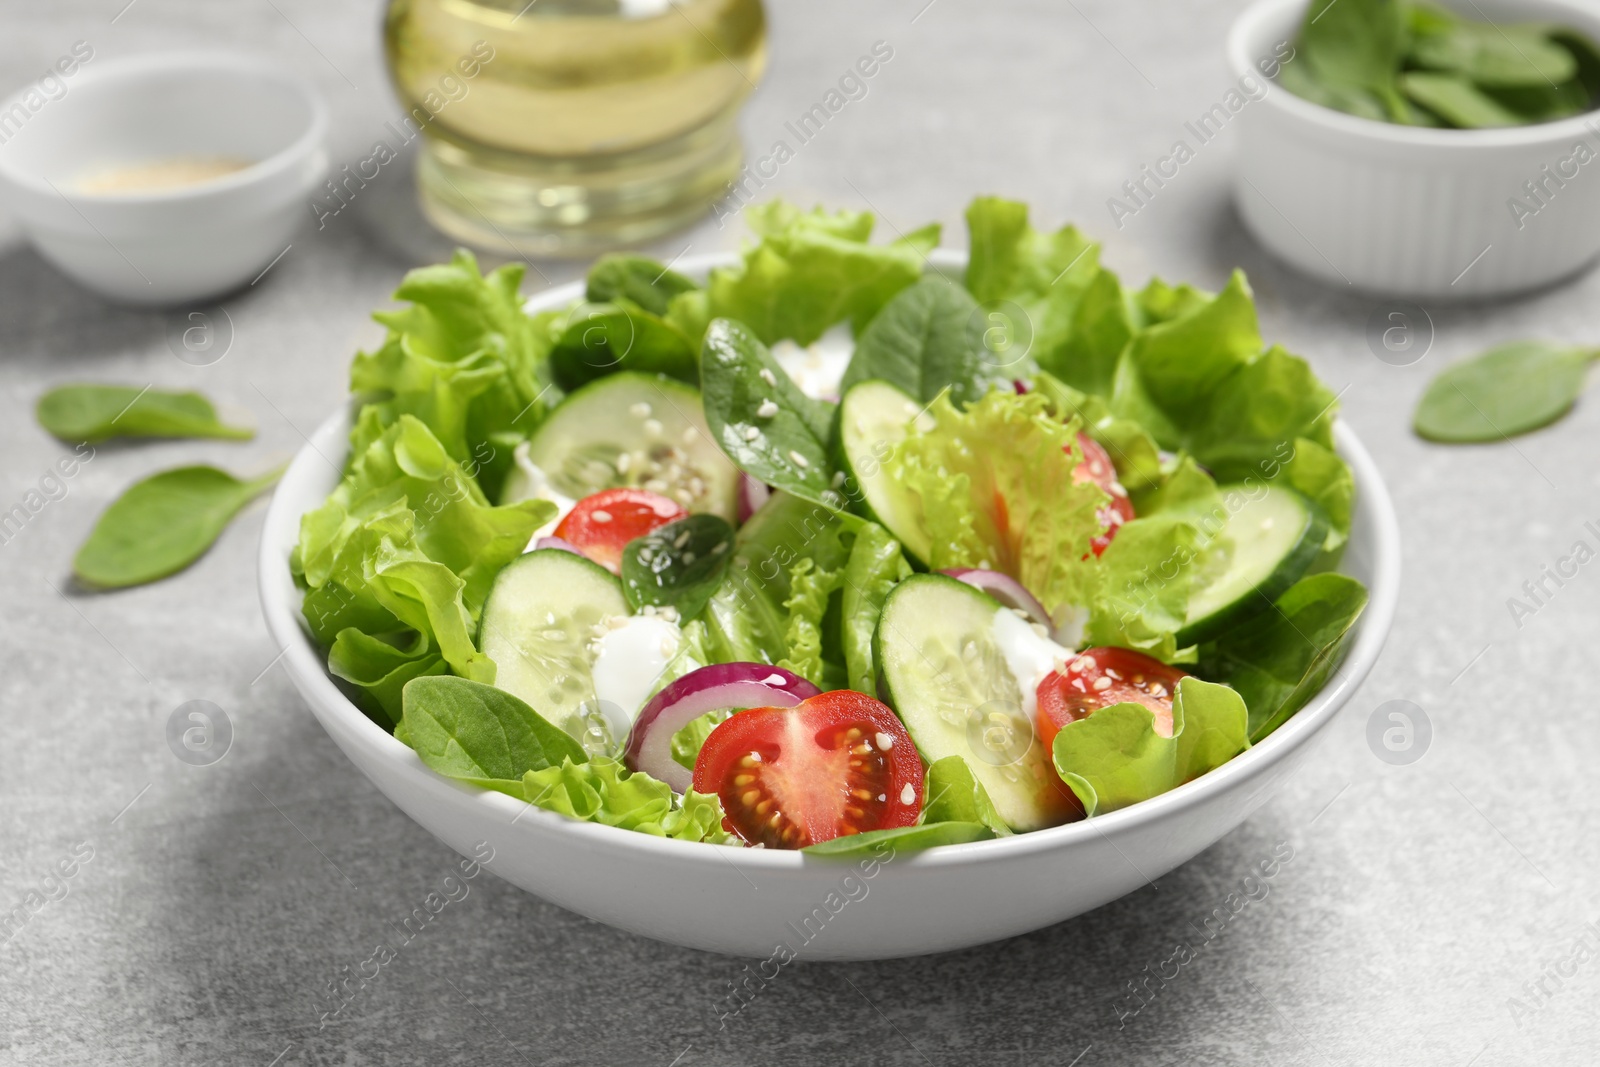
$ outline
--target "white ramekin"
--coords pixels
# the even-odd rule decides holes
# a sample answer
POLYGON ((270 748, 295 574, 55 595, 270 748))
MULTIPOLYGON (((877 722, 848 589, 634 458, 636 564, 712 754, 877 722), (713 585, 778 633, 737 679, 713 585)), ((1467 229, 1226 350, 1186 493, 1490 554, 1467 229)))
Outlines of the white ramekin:
MULTIPOLYGON (((1265 96, 1240 109, 1233 123, 1238 126, 1235 199, 1246 226, 1269 250, 1299 269, 1339 286, 1388 295, 1459 300, 1533 289, 1578 272, 1600 255, 1600 114, 1593 113, 1534 126, 1480 130, 1420 129, 1365 120, 1314 105, 1273 84, 1265 96), (1573 161, 1576 145, 1585 144, 1594 158, 1584 165, 1573 161), (1543 183, 1542 201, 1530 195, 1529 183, 1543 183), (1514 199, 1535 211, 1516 211, 1514 199)), ((1261 79, 1260 61, 1297 35, 1306 0, 1259 0, 1235 21, 1226 47, 1234 76, 1261 79)), ((1600 6, 1569 0, 1445 0, 1468 18, 1560 23, 1600 40, 1600 6)))
MULTIPOLYGON (((1401 540, 1392 504, 1376 465, 1347 424, 1336 424, 1336 444, 1355 474, 1356 506, 1341 569, 1366 583, 1371 598, 1345 662, 1315 697, 1271 736, 1217 769, 1158 797, 1089 820, 1013 836, 891 857, 866 869, 799 853, 687 843, 565 818, 494 792, 464 786, 431 771, 413 751, 359 711, 325 669, 326 656, 306 632, 288 562, 303 513, 321 505, 340 477, 324 458, 346 450, 351 412, 346 404, 315 431, 282 478, 266 516, 259 553, 259 588, 265 620, 293 683, 323 726, 356 767, 402 810, 463 856, 493 856, 484 866, 526 891, 599 921, 675 944, 745 956, 769 957, 781 942, 805 960, 873 959, 938 952, 1015 936, 1080 914, 1158 879, 1239 825, 1313 756, 1313 741, 1350 699, 1379 656, 1398 602, 1401 540)), ((585 296, 582 281, 540 292, 528 305, 530 312, 566 307, 585 296)), ((701 280, 710 268, 738 262, 732 253, 684 258, 674 269, 701 280)), ((930 259, 935 269, 960 271, 966 256, 939 250, 930 259)))
POLYGON ((327 109, 307 83, 247 55, 197 51, 156 53, 117 61, 92 60, 71 75, 54 79, 49 95, 30 84, 0 104, 0 196, 42 255, 73 279, 115 301, 137 304, 169 304, 217 295, 249 282, 291 243, 295 228, 310 216, 310 193, 327 171, 327 109), (224 156, 253 161, 249 167, 210 181, 159 191, 90 194, 78 188, 84 177, 109 167, 178 158, 224 156))

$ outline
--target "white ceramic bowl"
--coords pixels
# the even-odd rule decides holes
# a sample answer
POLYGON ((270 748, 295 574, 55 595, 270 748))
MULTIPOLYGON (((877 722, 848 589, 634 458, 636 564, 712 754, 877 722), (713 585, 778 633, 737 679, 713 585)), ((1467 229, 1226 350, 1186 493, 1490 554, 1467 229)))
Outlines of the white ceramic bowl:
POLYGON ((148 54, 120 61, 92 60, 45 93, 35 85, 17 91, 0 106, 0 189, 6 205, 43 256, 81 284, 119 302, 158 305, 203 299, 248 283, 291 243, 294 230, 311 216, 309 195, 327 171, 327 109, 310 85, 248 55, 196 51, 148 54), (152 191, 92 193, 82 190, 83 180, 113 168, 175 160, 219 157, 250 161, 246 168, 202 183, 152 191))
MULTIPOLYGON (((1600 158, 1581 165, 1572 160, 1578 143, 1600 156, 1600 114, 1591 113, 1541 125, 1485 130, 1420 129, 1371 121, 1323 108, 1270 83, 1267 95, 1244 106, 1231 121, 1239 128, 1234 197, 1246 226, 1269 250, 1296 267, 1334 285, 1380 294, 1421 298, 1466 299, 1532 289, 1572 275, 1600 256, 1600 158), (1523 183, 1544 181, 1546 165, 1562 184, 1548 183, 1545 204, 1532 198, 1523 183), (1516 197, 1538 212, 1518 218, 1509 203, 1516 197)), ((1228 61, 1235 77, 1262 75, 1257 62, 1296 37, 1307 0, 1260 0, 1236 20, 1227 43, 1228 61)), ((1443 0, 1468 18, 1561 23, 1600 41, 1600 6, 1578 0, 1443 0)))
MULTIPOLYGON (((412 750, 369 720, 328 677, 323 654, 304 630, 288 563, 302 513, 320 505, 337 480, 324 457, 345 451, 349 414, 342 409, 323 424, 291 463, 270 505, 261 542, 259 585, 266 620, 293 681, 329 734, 363 773, 415 821, 465 856, 485 842, 494 852, 489 868, 519 887, 593 919, 661 940, 702 949, 766 958, 783 942, 805 959, 873 959, 935 952, 995 941, 1073 917, 1132 891, 1191 858, 1247 818, 1310 756, 1310 742, 1348 701, 1379 655, 1394 613, 1399 584, 1399 535, 1390 499, 1372 459, 1347 425, 1337 425, 1337 447, 1353 468, 1358 502, 1343 569, 1367 583, 1371 599, 1345 663, 1320 694, 1269 738, 1215 771, 1159 797, 1090 820, 1037 832, 895 857, 865 877, 858 867, 787 852, 685 843, 568 819, 499 794, 468 788, 429 770, 412 750)), ((544 292, 529 303, 530 311, 563 306, 583 298, 581 282, 544 292)), ((677 269, 695 277, 732 256, 681 263, 677 269)), ((956 268, 963 260, 952 253, 935 253, 935 265, 956 268)))

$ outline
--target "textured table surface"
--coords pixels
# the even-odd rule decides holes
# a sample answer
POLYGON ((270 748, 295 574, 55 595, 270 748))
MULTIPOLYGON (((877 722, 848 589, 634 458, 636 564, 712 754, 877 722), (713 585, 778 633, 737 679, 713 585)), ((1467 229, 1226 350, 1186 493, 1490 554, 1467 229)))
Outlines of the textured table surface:
MULTIPOLYGON (((1407 412, 1433 372, 1490 342, 1528 334, 1596 340, 1600 274, 1517 302, 1430 308, 1436 335, 1420 363, 1398 368, 1376 359, 1365 338, 1378 302, 1314 285, 1274 264, 1242 231, 1227 196, 1231 132, 1208 144, 1155 199, 1117 229, 1105 201, 1229 88, 1220 42, 1238 3, 1106 1, 862 4, 774 3, 771 72, 743 117, 747 143, 761 153, 879 39, 894 58, 769 184, 792 199, 877 209, 899 230, 939 218, 959 246, 964 203, 977 190, 1027 198, 1041 223, 1075 219, 1106 242, 1106 260, 1136 282, 1153 273, 1217 288, 1236 264, 1250 272, 1267 336, 1310 358, 1376 455, 1398 504, 1405 543, 1403 599, 1390 642, 1368 683, 1326 733, 1311 765, 1243 827, 1155 886, 1053 929, 949 956, 860 965, 796 964, 723 1030, 716 1007, 743 963, 617 933, 483 876, 327 1025, 328 991, 449 874, 456 859, 357 775, 290 687, 258 613, 253 564, 262 506, 249 510, 196 567, 171 581, 108 596, 72 590, 69 558, 96 515, 127 483, 154 469, 202 459, 249 471, 289 455, 340 398, 350 354, 379 337, 366 313, 384 302, 405 268, 445 250, 417 221, 408 162, 390 165, 345 214, 306 229, 262 282, 225 301, 235 334, 226 358, 202 368, 176 360, 166 339, 174 314, 119 310, 73 287, 0 223, 0 509, 24 499, 66 450, 35 428, 30 405, 47 384, 81 377, 197 388, 255 413, 255 442, 106 445, 0 551, 0 910, 40 903, 0 949, 0 1062, 23 1064, 957 1064, 1586 1064, 1595 1061, 1600 965, 1574 943, 1600 915, 1594 767, 1600 764, 1600 724, 1585 679, 1600 640, 1600 576, 1583 570, 1519 628, 1505 602, 1598 522, 1600 406, 1591 398, 1560 426, 1509 445, 1444 450, 1411 437, 1407 412), (1135 1016, 1125 984, 1157 968, 1283 842, 1294 859, 1135 1016), (232 750, 207 768, 180 763, 165 740, 173 710, 193 698, 216 702, 232 723, 232 750), (1368 715, 1392 698, 1416 702, 1434 725, 1430 750, 1408 767, 1382 763, 1366 743, 1368 715)), ((108 58, 176 44, 264 51, 317 82, 332 106, 335 162, 363 159, 396 108, 379 71, 375 2, 138 0, 115 19, 126 0, 3 1, 0 67, 6 88, 31 78, 80 39, 108 58)), ((652 250, 661 255, 735 247, 741 233, 707 221, 652 250)), ((576 276, 572 265, 539 263, 528 288, 576 276)))

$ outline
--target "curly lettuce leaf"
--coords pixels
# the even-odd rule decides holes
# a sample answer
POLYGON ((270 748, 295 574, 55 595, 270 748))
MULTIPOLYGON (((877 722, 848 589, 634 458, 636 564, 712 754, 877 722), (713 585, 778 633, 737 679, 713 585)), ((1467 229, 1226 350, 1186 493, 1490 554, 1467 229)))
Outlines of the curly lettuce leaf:
POLYGON ((945 395, 931 404, 932 428, 912 433, 885 462, 885 469, 920 498, 931 549, 930 568, 989 567, 1018 579, 1053 612, 1065 605, 1088 606, 1096 585, 1089 542, 1102 528, 1097 513, 1108 497, 1092 483, 1075 481, 1073 471, 1082 458, 1073 425, 1052 417, 1050 400, 1036 393, 1022 395, 993 391, 965 411, 958 411, 945 395))
POLYGON ((1052 414, 1064 422, 1077 418, 1088 435, 1106 449, 1117 471, 1118 480, 1131 492, 1136 493, 1159 483, 1163 476, 1159 446, 1138 422, 1113 415, 1104 397, 1084 392, 1058 379, 1047 371, 1040 371, 1032 386, 1050 401, 1052 414))
POLYGON ((832 594, 841 587, 844 571, 818 568, 815 558, 803 558, 791 567, 789 573, 790 596, 782 604, 789 614, 785 635, 786 654, 776 664, 809 680, 824 689, 837 688, 837 661, 824 661, 824 621, 832 594))
POLYGON ((734 318, 748 325, 766 344, 788 337, 803 345, 812 343, 834 324, 848 319, 858 335, 892 296, 918 280, 928 254, 938 243, 939 227, 933 224, 883 246, 869 243, 874 221, 871 213, 846 211, 830 214, 818 208, 805 213, 781 200, 746 208, 746 219, 760 239, 737 266, 714 269, 707 284, 710 316, 734 318))
MULTIPOLYGON (((351 366, 350 389, 363 398, 382 430, 407 413, 422 421, 457 462, 477 461, 481 469, 474 473, 492 497, 510 464, 510 447, 536 427, 554 401, 548 357, 559 312, 528 316, 518 291, 523 272, 521 265, 505 265, 483 276, 472 253, 459 249, 449 263, 409 271, 394 297, 411 305, 405 309, 375 312, 374 318, 389 329, 384 343, 375 351, 358 353, 351 366)), ((357 452, 366 441, 353 439, 357 452)))
POLYGON ((1201 648, 1200 665, 1207 675, 1231 686, 1241 694, 1249 710, 1249 729, 1252 742, 1259 742, 1294 714, 1323 686, 1342 660, 1354 625, 1367 604, 1367 591, 1359 581, 1338 573, 1321 573, 1299 580, 1279 597, 1271 610, 1257 616, 1201 648))
POLYGON ((1103 708, 1060 729, 1053 742, 1053 758, 1058 772, 1082 803, 1087 816, 1115 810, 1168 791, 1221 765, 1250 746, 1246 705, 1238 693, 1228 687, 1189 676, 1179 681, 1173 707, 1173 736, 1164 738, 1155 732, 1153 713, 1139 703, 1123 703, 1103 708))
POLYGON ((669 786, 641 772, 629 772, 620 762, 605 757, 583 761, 566 758, 561 763, 525 773, 522 779, 523 800, 574 819, 680 840, 725 843, 733 839, 722 827, 723 812, 717 797, 692 791, 677 799, 669 786))
POLYGON ((329 668, 364 689, 369 710, 379 709, 391 723, 401 717, 397 688, 412 677, 439 672, 440 661, 456 674, 492 682, 494 665, 475 648, 472 638, 479 612, 498 571, 521 553, 532 533, 555 513, 549 502, 527 501, 502 507, 490 506, 476 482, 420 419, 402 414, 393 425, 376 432, 377 416, 364 418, 365 432, 376 434, 349 462, 345 476, 323 505, 303 516, 293 566, 308 590, 301 609, 318 641, 334 648, 329 668))

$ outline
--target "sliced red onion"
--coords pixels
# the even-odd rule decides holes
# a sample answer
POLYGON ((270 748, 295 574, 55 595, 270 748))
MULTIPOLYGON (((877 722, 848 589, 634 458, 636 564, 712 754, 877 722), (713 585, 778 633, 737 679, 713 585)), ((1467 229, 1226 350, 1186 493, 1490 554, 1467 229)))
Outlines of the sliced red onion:
POLYGON ((583 555, 582 551, 563 538, 552 536, 543 536, 536 540, 534 546, 535 550, 544 549, 555 549, 569 552, 579 555, 583 555))
POLYGON ((1052 620, 1044 607, 1020 582, 1010 576, 993 570, 977 568, 946 569, 942 573, 988 593, 1005 606, 1022 610, 1034 622, 1041 624, 1048 630, 1052 627, 1052 620))
POLYGON ((662 689, 646 705, 633 724, 623 757, 628 767, 667 783, 676 793, 686 793, 692 784, 693 772, 672 759, 671 742, 674 735, 687 724, 707 712, 725 709, 742 710, 759 707, 791 707, 820 692, 811 682, 784 669, 760 663, 734 662, 709 665, 688 673, 662 689))
POLYGON ((740 524, 746 522, 770 498, 771 490, 769 486, 745 473, 741 472, 739 477, 737 503, 737 517, 740 524))
POLYGON ((1014 388, 1017 395, 1025 395, 1030 391, 1027 382, 1021 379, 1013 379, 1014 388))

